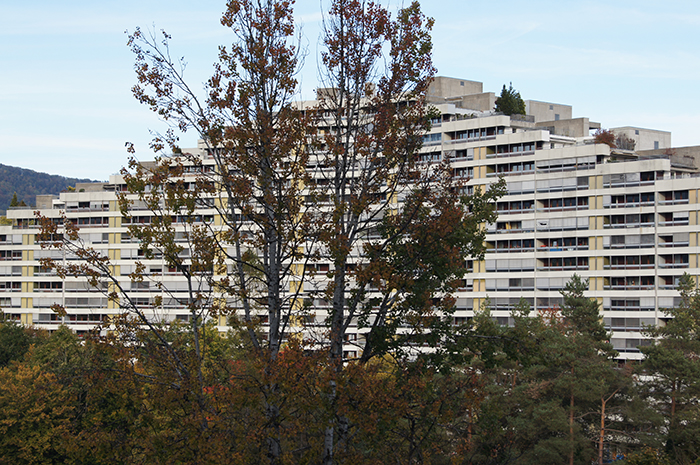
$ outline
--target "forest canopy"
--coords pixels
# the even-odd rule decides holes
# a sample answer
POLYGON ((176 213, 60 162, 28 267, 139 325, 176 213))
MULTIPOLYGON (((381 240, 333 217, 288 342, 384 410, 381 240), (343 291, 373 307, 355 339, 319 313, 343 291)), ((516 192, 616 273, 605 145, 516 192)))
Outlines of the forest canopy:
POLYGON ((16 193, 18 201, 30 206, 34 205, 36 195, 43 195, 47 194, 56 195, 77 183, 84 183, 95 182, 89 179, 85 179, 71 178, 58 175, 52 175, 18 167, 0 164, 0 211, 6 211, 10 204, 14 194, 16 193))

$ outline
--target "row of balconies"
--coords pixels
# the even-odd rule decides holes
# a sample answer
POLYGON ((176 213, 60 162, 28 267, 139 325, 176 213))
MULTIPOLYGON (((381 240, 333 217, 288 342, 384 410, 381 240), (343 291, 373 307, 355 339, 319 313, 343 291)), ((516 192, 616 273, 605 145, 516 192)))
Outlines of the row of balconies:
MULTIPOLYGON (((535 270, 546 271, 589 270, 589 257, 564 256, 562 257, 555 257, 516 259, 485 259, 485 272, 530 272, 535 270)), ((658 255, 658 263, 655 255, 635 255, 607 256, 603 257, 603 270, 634 270, 653 269, 657 266, 662 269, 675 268, 689 268, 689 254, 658 255)))
POLYGON ((632 338, 628 339, 615 338, 611 338, 611 344, 613 345, 613 349, 620 353, 639 353, 640 351, 639 347, 650 346, 653 342, 653 340, 649 339, 632 338))
MULTIPOLYGON (((506 221, 499 221, 493 226, 489 226, 489 232, 502 233, 510 233, 533 232, 535 228, 539 231, 584 230, 589 230, 589 216, 574 217, 561 218, 544 218, 536 220, 506 221)), ((654 214, 607 215, 603 217, 603 229, 649 228, 654 227, 686 226, 690 224, 687 211, 678 213, 659 213, 658 222, 655 222, 654 214)), ((514 212, 524 213, 524 210, 515 210, 514 212)), ((578 208, 588 208, 583 206, 578 208)))
POLYGON ((569 238, 559 238, 529 239, 505 240, 487 241, 488 252, 495 253, 504 253, 542 251, 558 251, 589 250, 589 237, 571 237, 569 238))
POLYGON ((539 166, 533 161, 524 161, 526 162, 505 163, 493 165, 486 165, 486 177, 507 176, 515 176, 531 174, 536 172, 543 173, 548 173, 569 172, 593 169, 596 167, 595 163, 585 163, 568 166, 539 166))

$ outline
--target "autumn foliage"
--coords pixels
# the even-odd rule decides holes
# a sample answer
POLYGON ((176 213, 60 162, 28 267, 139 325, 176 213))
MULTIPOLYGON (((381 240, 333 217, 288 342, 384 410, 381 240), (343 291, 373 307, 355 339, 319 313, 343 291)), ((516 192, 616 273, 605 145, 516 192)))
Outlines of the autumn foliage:
MULTIPOLYGON (((63 326, 52 334, 25 332, 26 348, 9 355, 7 365, 0 370, 0 463, 234 463, 317 464, 324 455, 328 424, 335 423, 334 462, 340 464, 428 463, 433 464, 519 464, 604 463, 618 456, 629 456, 629 463, 688 464, 698 459, 693 423, 696 361, 674 364, 680 353, 696 353, 692 330, 671 324, 660 344, 647 349, 648 363, 619 369, 596 316, 597 304, 581 296, 581 280, 564 289, 564 305, 533 316, 524 301, 512 312, 513 326, 498 326, 484 307, 461 331, 461 359, 446 357, 438 367, 435 356, 411 360, 391 355, 373 358, 369 363, 351 362, 337 370, 326 348, 289 340, 274 360, 246 346, 238 333, 220 334, 210 324, 201 328, 200 341, 205 355, 202 376, 180 375, 170 368, 175 353, 188 373, 196 373, 192 334, 177 322, 160 329, 171 350, 165 352, 150 332, 124 322, 108 335, 93 334, 80 340, 63 326), (271 458, 269 440, 274 439, 279 454, 271 458)), ((697 293, 684 287, 684 301, 673 313, 683 321, 696 319, 697 293)), ((11 322, 0 322, 0 329, 17 327, 11 322)))
POLYGON ((594 139, 595 143, 599 144, 603 144, 607 145, 612 148, 617 148, 616 141, 616 137, 614 133, 610 130, 606 129, 598 129, 594 135, 594 139))
MULTIPOLYGON (((183 79, 184 61, 171 59, 168 33, 134 30, 128 42, 136 57, 134 96, 171 126, 151 144, 160 157, 148 165, 133 158, 122 174, 126 191, 118 195, 125 235, 137 244, 140 256, 128 277, 117 276, 112 257, 82 241, 77 226, 67 218, 40 218, 42 247, 61 250, 75 260, 43 260, 60 278, 76 277, 101 290, 118 311, 82 341, 63 326, 49 336, 25 333, 10 324, 0 335, 21 339, 17 353, 2 354, 0 390, 0 463, 100 463, 355 464, 510 464, 589 464, 596 456, 595 445, 607 442, 623 449, 650 444, 664 433, 643 408, 631 412, 620 405, 633 396, 633 383, 621 381, 597 304, 584 296, 585 282, 579 277, 563 290, 564 306, 533 318, 525 302, 513 310, 512 327, 497 325, 486 307, 465 324, 455 325, 453 292, 467 272, 465 258, 483 259, 485 224, 495 221, 495 201, 505 190, 504 180, 467 195, 464 183, 452 176, 448 161, 428 166, 416 157, 431 116, 424 98, 433 73, 430 32, 433 23, 414 1, 393 15, 379 3, 333 0, 323 27, 319 99, 315 107, 303 108, 294 100, 301 61, 291 2, 280 0, 230 0, 221 21, 234 35, 233 45, 223 47, 202 98, 183 79), (178 132, 196 131, 204 147, 202 155, 185 153, 178 145, 178 132), (183 309, 183 322, 152 317, 167 305, 183 309), (187 289, 171 290, 162 276, 165 265, 187 289), (148 283, 160 293, 145 303, 133 291, 148 283), (357 356, 346 356, 350 325, 358 333, 357 356), (313 320, 316 300, 324 300, 322 321, 312 327, 296 323, 313 320), (160 271, 147 270, 147 260, 160 260, 160 271), (324 274, 313 271, 320 262, 331 265, 324 274), (225 321, 233 330, 225 335, 217 327, 225 321), (621 433, 605 435, 611 421, 621 433)), ((504 86, 520 112, 520 94, 504 86)))

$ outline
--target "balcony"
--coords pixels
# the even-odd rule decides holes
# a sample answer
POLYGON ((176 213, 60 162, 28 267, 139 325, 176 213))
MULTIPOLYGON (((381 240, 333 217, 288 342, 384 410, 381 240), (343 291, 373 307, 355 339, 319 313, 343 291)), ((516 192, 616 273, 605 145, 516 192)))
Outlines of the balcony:
POLYGON ((495 248, 487 250, 488 253, 513 253, 528 252, 532 252, 534 251, 534 247, 509 247, 507 248, 495 248))
POLYGON ((571 265, 567 266, 551 265, 549 266, 538 266, 537 269, 539 271, 560 271, 581 270, 589 270, 589 265, 571 265))
POLYGON ((644 264, 634 263, 632 264, 608 264, 604 265, 604 269, 615 270, 624 270, 645 269, 653 269, 655 264, 644 264))
POLYGON ((686 262, 684 263, 663 263, 659 264, 660 269, 661 268, 688 268, 690 263, 686 262))
POLYGON ((568 211, 585 210, 589 209, 588 203, 584 205, 578 205, 558 206, 544 207, 536 209, 539 212, 555 212, 568 211))
POLYGON ((659 228, 660 227, 673 226, 684 226, 689 225, 689 219, 687 218, 683 218, 679 219, 665 221, 661 219, 658 223, 659 228))
POLYGON ((603 288, 605 290, 653 290, 655 286, 652 283, 651 285, 647 284, 627 284, 625 285, 604 285, 603 288))
POLYGON ((652 222, 646 222, 624 223, 604 223, 604 229, 608 229, 613 228, 611 229, 622 228, 638 228, 653 227, 655 222, 651 221, 652 222))
POLYGON ((502 158, 518 156, 534 155, 536 150, 529 150, 527 151, 514 151, 495 153, 487 153, 486 156, 487 159, 492 158, 502 158))
POLYGON ((669 205, 673 205, 686 204, 690 203, 688 198, 683 198, 685 199, 677 199, 663 200, 659 200, 658 204, 662 206, 669 205))
POLYGON ((661 242, 659 243, 659 247, 669 248, 684 247, 688 247, 689 245, 689 241, 679 241, 677 242, 661 242))

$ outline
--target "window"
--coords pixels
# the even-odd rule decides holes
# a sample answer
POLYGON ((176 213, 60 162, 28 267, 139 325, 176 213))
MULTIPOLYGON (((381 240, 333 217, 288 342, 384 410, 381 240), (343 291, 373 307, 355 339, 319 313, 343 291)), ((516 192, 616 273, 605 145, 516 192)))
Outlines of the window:
POLYGON ((654 149, 657 150, 659 149, 659 143, 658 141, 654 141, 654 149))
POLYGON ((554 117, 555 117, 555 121, 561 120, 560 119, 560 114, 555 114, 554 117))

